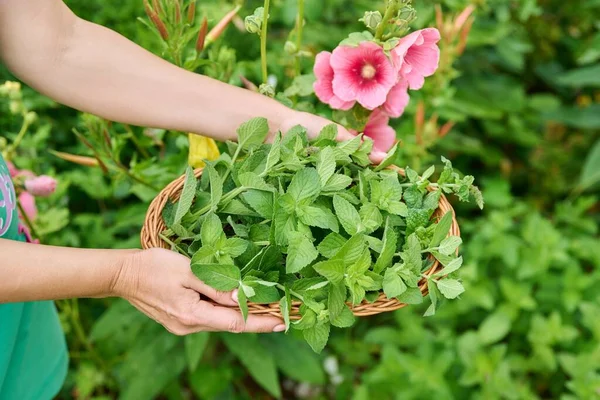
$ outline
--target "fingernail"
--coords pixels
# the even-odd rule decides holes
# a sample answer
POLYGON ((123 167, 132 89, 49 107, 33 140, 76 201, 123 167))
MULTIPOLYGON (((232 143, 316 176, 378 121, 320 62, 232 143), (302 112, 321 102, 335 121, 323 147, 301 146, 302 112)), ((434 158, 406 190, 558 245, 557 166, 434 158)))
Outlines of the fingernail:
POLYGON ((236 289, 232 292, 232 296, 231 296, 233 300, 237 303, 239 302, 238 295, 238 289, 236 289))
POLYGON ((286 328, 285 324, 280 324, 282 325, 278 325, 274 327, 273 332, 282 332, 286 330, 286 328))

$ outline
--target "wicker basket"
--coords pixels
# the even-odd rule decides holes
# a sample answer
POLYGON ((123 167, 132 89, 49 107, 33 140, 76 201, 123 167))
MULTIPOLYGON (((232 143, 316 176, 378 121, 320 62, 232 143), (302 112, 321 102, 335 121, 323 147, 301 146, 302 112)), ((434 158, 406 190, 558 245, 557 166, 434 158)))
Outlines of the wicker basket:
MULTIPOLYGON (((141 244, 144 249, 159 247, 168 249, 169 245, 159 237, 159 233, 165 230, 166 226, 162 217, 162 211, 168 200, 177 201, 183 189, 185 176, 181 176, 166 186, 152 202, 149 207, 141 233, 141 244)), ((368 316, 397 310, 408 305, 394 298, 389 300, 382 292, 374 302, 364 301, 357 306, 349 305, 355 316, 368 316)), ((432 218, 438 219, 450 210, 453 214, 453 221, 448 235, 460 236, 460 232, 453 208, 443 194, 440 200, 438 209, 434 213, 432 218)), ((279 303, 263 304, 248 303, 249 314, 270 315, 282 318, 279 303)), ((291 319, 298 319, 301 302, 293 301, 290 313, 291 319)), ((441 269, 441 264, 436 259, 432 265, 424 274, 429 277, 441 269)), ((422 278, 419 287, 424 297, 428 292, 426 280, 422 278)), ((202 173, 202 169, 196 169, 195 174, 198 178, 202 173)), ((393 167, 399 174, 404 175, 404 171, 399 168, 393 167)), ((438 190, 430 187, 429 191, 438 190)))

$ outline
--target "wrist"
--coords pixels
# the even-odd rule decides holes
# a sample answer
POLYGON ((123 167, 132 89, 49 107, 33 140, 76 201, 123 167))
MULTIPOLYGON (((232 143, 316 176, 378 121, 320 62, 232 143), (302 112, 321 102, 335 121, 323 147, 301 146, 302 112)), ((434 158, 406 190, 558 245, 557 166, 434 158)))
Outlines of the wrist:
POLYGON ((116 297, 129 298, 133 297, 136 292, 139 285, 139 272, 141 263, 140 261, 142 250, 132 250, 130 251, 121 251, 121 253, 110 267, 110 277, 107 290, 106 291, 106 297, 116 297))

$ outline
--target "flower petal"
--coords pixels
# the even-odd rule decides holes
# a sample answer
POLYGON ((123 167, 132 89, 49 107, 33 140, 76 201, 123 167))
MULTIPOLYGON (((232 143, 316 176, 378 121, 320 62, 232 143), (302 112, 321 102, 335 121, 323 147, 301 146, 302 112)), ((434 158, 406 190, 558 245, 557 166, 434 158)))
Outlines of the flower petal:
POLYGON ((392 88, 388 94, 386 101, 383 106, 383 109, 387 115, 391 117, 396 118, 400 117, 403 113, 410 100, 410 96, 408 94, 408 81, 400 81, 392 88))

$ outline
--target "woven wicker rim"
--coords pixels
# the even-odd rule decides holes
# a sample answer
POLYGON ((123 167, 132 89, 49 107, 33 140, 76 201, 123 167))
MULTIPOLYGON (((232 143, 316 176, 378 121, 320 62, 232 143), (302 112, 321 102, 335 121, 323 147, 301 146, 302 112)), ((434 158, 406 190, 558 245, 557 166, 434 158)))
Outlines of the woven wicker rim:
MULTIPOLYGON (((170 246, 160 238, 159 234, 167 229, 162 216, 162 212, 169 199, 176 201, 181 194, 186 176, 182 175, 164 188, 150 204, 141 233, 141 244, 144 249, 155 248, 170 248, 170 246)), ((355 315, 360 317, 395 311, 408 305, 394 298, 389 300, 382 291, 378 298, 373 302, 364 301, 360 304, 355 306, 348 304, 355 315)), ((431 217, 438 220, 447 212, 451 210, 453 217, 451 226, 448 236, 460 236, 460 231, 454 210, 444 195, 442 194, 438 208, 431 217)), ((259 304, 248 302, 249 314, 262 315, 270 315, 282 318, 279 303, 259 304)), ((301 302, 295 301, 291 305, 290 318, 298 319, 301 302)), ((430 276, 441 270, 441 264, 435 259, 433 264, 423 275, 430 276)), ((423 278, 419 283, 419 288, 423 296, 428 295, 427 280, 423 278)), ((404 176, 404 170, 396 167, 390 167, 400 174, 404 176)), ((195 174, 197 178, 201 176, 203 169, 196 169, 195 174)), ((429 191, 437 190, 436 188, 428 187, 429 191)))

